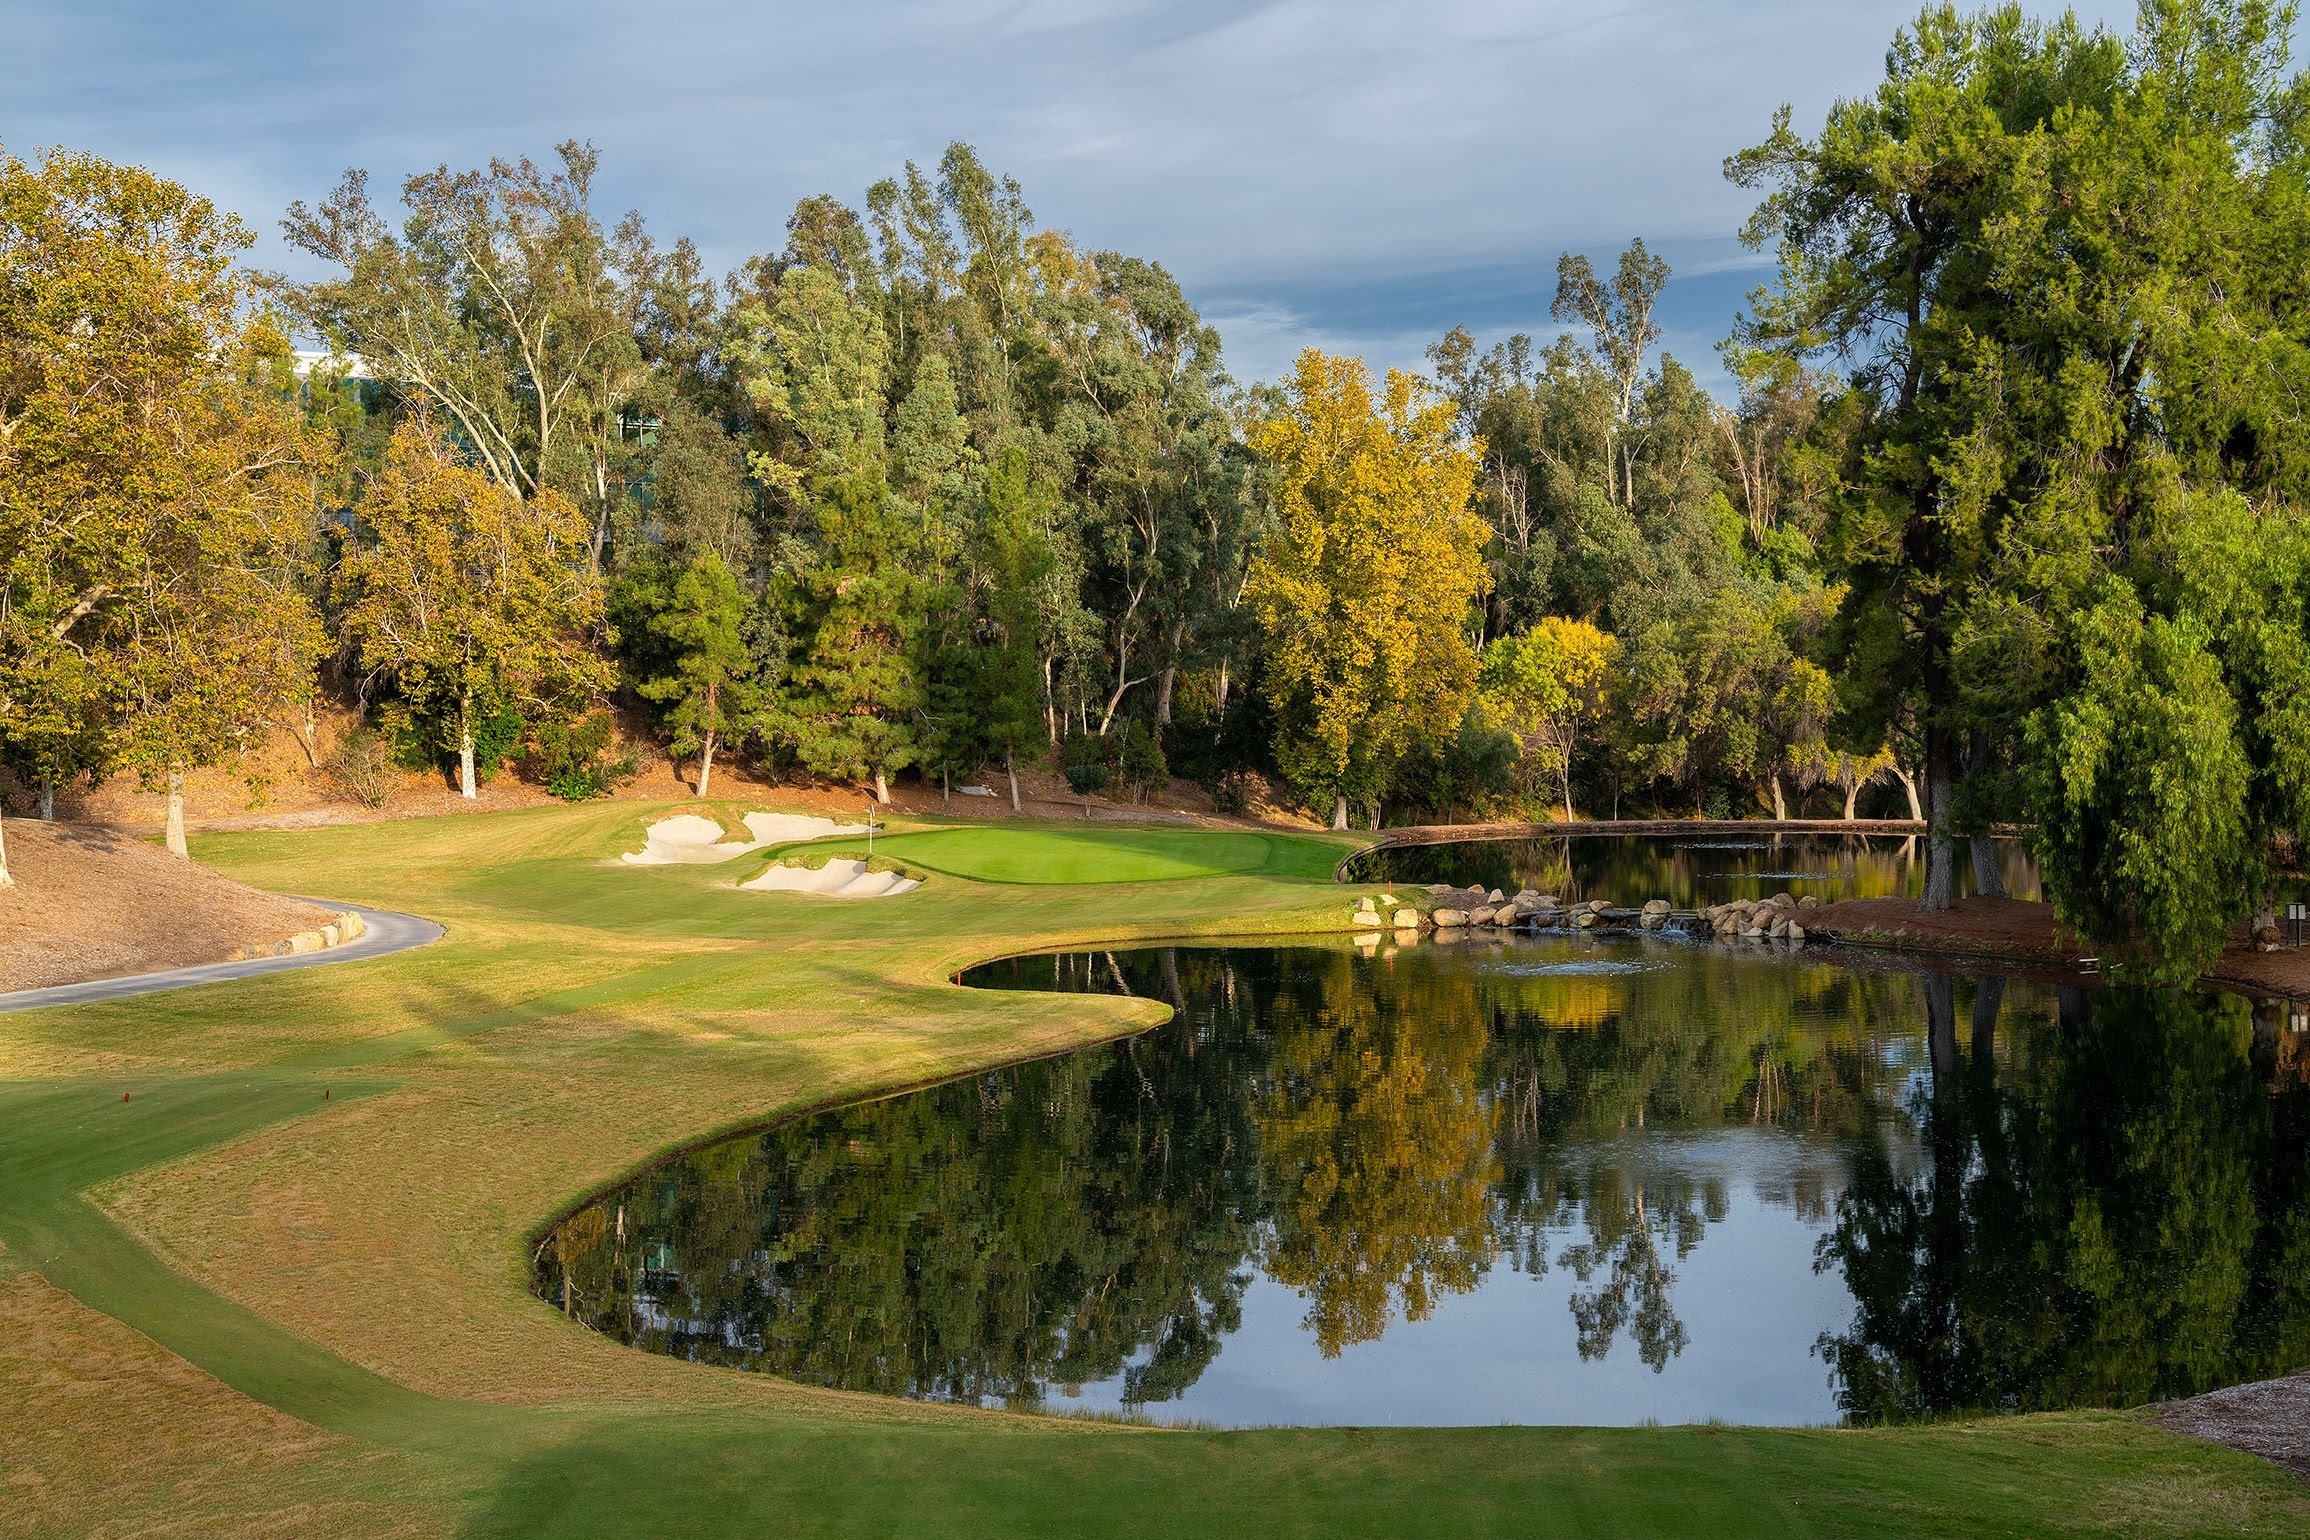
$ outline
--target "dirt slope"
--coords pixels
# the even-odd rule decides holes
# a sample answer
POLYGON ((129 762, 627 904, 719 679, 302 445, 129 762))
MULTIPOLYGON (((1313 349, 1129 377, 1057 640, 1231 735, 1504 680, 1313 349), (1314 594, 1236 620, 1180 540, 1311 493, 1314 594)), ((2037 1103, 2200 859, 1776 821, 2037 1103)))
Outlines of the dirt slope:
POLYGON ((237 946, 272 943, 328 923, 330 911, 242 886, 146 842, 81 825, 10 818, 5 823, 6 855, 15 886, 0 889, 0 991, 14 991, 225 960, 237 946))

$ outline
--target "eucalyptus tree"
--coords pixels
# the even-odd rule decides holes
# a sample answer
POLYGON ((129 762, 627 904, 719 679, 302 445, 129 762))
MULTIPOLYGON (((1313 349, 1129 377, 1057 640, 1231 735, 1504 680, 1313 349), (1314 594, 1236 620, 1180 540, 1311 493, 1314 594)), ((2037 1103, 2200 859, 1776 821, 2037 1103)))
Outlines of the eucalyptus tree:
POLYGON ((401 190, 407 217, 397 234, 371 204, 366 171, 352 170, 317 207, 294 202, 281 226, 291 244, 338 267, 337 276, 290 290, 299 317, 338 347, 359 355, 378 378, 454 427, 462 447, 493 481, 525 500, 552 487, 590 512, 589 556, 597 571, 603 565, 630 466, 621 413, 643 384, 644 362, 637 334, 652 255, 637 215, 607 232, 590 204, 599 155, 590 144, 568 141, 557 147, 558 170, 523 159, 455 173, 445 165, 408 177, 401 190))

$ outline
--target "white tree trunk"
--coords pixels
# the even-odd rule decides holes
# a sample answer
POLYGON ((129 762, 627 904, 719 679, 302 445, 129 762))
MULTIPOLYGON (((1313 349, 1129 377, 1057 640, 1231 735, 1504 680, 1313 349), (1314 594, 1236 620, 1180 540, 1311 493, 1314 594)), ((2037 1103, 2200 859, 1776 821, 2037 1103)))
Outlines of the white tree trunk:
POLYGON ((184 820, 184 772, 181 763, 171 764, 167 778, 168 795, 166 821, 166 848, 172 855, 189 859, 184 820))
POLYGON ((1021 800, 1015 766, 1015 749, 1006 749, 1006 772, 1008 779, 1010 800, 1014 815, 1022 810, 1021 800))
POLYGON ((15 886, 15 881, 7 866, 4 833, 4 815, 0 815, 0 888, 7 888, 15 886))
POLYGON ((1348 828, 1348 813, 1347 800, 1343 794, 1335 792, 1335 803, 1331 825, 1331 829, 1343 831, 1348 828))
POLYGON ((700 798, 706 797, 710 781, 715 745, 715 734, 710 730, 705 734, 702 746, 699 773, 696 789, 696 796, 700 798))
POLYGON ((1846 822, 1854 822, 1856 815, 1857 798, 1861 787, 1857 782, 1846 787, 1845 794, 1843 818, 1846 822))
POLYGON ((874 786, 876 798, 879 803, 887 806, 889 802, 887 783, 885 772, 878 768, 874 774, 874 786))
POLYGON ((461 701, 460 714, 459 765, 460 795, 467 799, 477 799, 477 787, 475 767, 475 750, 471 722, 471 699, 467 698, 461 701))
POLYGON ((54 822, 55 786, 53 779, 45 777, 40 781, 39 794, 39 815, 42 822, 54 822))
POLYGON ((1769 776, 1773 814, 1776 821, 1786 821, 1788 814, 1782 784, 1778 773, 1774 772, 1769 776))
POLYGON ((1923 822, 1925 817, 1915 779, 1897 764, 1891 767, 1893 774, 1903 787, 1909 809, 1909 816, 1912 821, 1923 822))

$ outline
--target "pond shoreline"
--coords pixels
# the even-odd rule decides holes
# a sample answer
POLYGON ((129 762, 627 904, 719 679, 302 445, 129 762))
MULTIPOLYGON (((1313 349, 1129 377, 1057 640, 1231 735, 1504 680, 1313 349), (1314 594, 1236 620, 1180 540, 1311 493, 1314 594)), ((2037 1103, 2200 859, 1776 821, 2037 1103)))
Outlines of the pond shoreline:
MULTIPOLYGON (((2098 960, 2074 937, 2063 934, 2052 906, 2040 901, 1967 897, 1943 912, 1928 913, 1908 898, 1868 898, 1823 905, 1809 929, 1839 943, 1910 952, 2048 964, 2089 971, 2098 960)), ((2310 945, 2267 953, 2256 950, 2242 923, 2233 932, 2219 960, 2198 982, 2254 994, 2310 996, 2310 945)))

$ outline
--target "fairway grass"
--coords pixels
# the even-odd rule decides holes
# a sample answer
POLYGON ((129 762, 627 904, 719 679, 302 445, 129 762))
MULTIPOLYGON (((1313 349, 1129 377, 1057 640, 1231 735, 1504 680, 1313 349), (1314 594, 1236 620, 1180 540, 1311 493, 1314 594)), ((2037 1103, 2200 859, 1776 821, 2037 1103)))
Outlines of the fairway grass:
MULTIPOLYGON (((982 883, 1057 885, 1162 882, 1226 875, 1256 875, 1323 880, 1352 845, 1310 837, 1237 831, 970 827, 897 834, 874 842, 875 853, 908 866, 982 883)), ((851 837, 822 847, 843 854, 865 854, 867 842, 851 837)))
POLYGON ((2134 1414, 2070 1414, 1881 1431, 1720 1429, 1156 1431, 1012 1416, 818 1390, 638 1353, 587 1333, 526 1292, 530 1254, 547 1223, 579 1199, 667 1150, 779 1114, 1112 1037, 1163 1018, 1152 1001, 958 989, 952 971, 986 956, 1066 942, 1337 928, 1349 892, 1321 880, 1349 844, 1333 837, 1039 826, 894 830, 875 849, 935 875, 921 890, 871 905, 732 889, 743 868, 616 866, 658 808, 622 804, 208 837, 196 854, 245 882, 423 914, 448 926, 444 940, 414 953, 0 1022, 0 1535, 1446 1534, 2305 1533, 2310 1490, 2265 1463, 2162 1432, 2134 1414))

